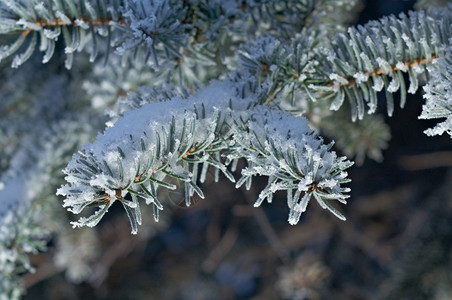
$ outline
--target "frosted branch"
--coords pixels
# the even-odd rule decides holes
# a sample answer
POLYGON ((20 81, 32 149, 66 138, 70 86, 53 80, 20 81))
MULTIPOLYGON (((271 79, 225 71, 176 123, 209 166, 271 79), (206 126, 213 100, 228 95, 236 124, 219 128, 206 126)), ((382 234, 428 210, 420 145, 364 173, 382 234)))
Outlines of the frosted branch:
POLYGON ((185 202, 189 205, 191 196, 195 193, 204 198, 197 181, 204 182, 208 167, 214 167, 216 180, 221 172, 232 181, 236 180, 227 167, 232 161, 243 158, 248 162, 248 167, 242 171, 242 177, 237 183, 237 188, 244 183, 250 184, 252 176, 261 175, 269 176, 269 182, 257 201, 258 206, 265 199, 271 202, 271 195, 278 190, 290 190, 290 224, 296 224, 303 210, 297 201, 306 201, 313 196, 322 207, 329 210, 341 219, 346 219, 328 203, 333 199, 345 203, 348 189, 340 186, 348 180, 345 170, 352 164, 343 158, 337 158, 335 153, 309 128, 304 118, 297 118, 265 106, 255 106, 255 98, 238 98, 236 94, 237 87, 231 83, 216 83, 187 99, 178 98, 167 101, 148 104, 127 113, 93 143, 85 146, 73 159, 65 170, 67 183, 58 190, 58 194, 65 196, 64 206, 74 213, 80 213, 89 206, 99 206, 98 210, 88 218, 82 218, 73 226, 95 226, 116 200, 123 204, 131 220, 132 232, 135 234, 140 223, 139 198, 154 206, 156 221, 163 206, 158 199, 158 188, 176 189, 175 185, 169 182, 168 178, 175 178, 185 186, 185 202), (198 177, 198 170, 203 170, 198 177))

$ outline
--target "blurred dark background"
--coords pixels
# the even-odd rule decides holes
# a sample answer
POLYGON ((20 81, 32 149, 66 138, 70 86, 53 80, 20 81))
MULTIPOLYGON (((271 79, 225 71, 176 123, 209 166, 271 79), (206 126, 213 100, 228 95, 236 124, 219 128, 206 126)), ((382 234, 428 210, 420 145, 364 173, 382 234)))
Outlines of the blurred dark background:
MULTIPOLYGON (((71 284, 62 272, 50 272, 45 277, 39 267, 37 273, 26 278, 29 289, 25 299, 259 299, 452 299, 452 223, 449 219, 452 215, 452 144, 449 136, 426 137, 422 132, 436 123, 418 119, 423 102, 422 91, 414 95, 409 94, 405 109, 396 108, 393 118, 386 118, 391 128, 392 139, 381 164, 367 160, 362 166, 350 168, 352 196, 347 206, 341 206, 340 210, 348 217, 344 223, 322 209, 313 201, 297 226, 290 226, 287 222, 288 210, 284 193, 277 194, 272 203, 254 209, 252 205, 266 179, 257 179, 251 191, 237 190, 227 179, 215 184, 210 180, 203 185, 206 200, 194 199, 195 205, 189 208, 182 207, 182 194, 169 194, 172 204, 161 224, 157 226, 150 220, 140 228, 138 236, 131 235, 127 218, 122 209, 114 211, 97 226, 101 238, 98 250, 100 259, 92 265, 98 272, 94 281, 71 284), (99 272, 99 263, 103 265, 103 272, 99 272)), ((369 1, 364 4, 358 23, 363 24, 369 20, 411 9, 415 1, 369 1)), ((32 258, 38 265, 51 259, 52 247, 49 252, 32 258)))

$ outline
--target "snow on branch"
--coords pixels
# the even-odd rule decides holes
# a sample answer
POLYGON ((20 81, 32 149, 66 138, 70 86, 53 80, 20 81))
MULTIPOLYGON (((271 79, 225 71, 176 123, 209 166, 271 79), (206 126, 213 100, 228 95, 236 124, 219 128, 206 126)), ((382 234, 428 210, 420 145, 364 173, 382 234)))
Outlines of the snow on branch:
POLYGON ((263 200, 271 201, 273 193, 279 190, 287 190, 290 211, 289 222, 296 225, 310 198, 314 197, 318 203, 342 219, 346 219, 329 202, 334 199, 344 203, 349 189, 340 186, 348 181, 346 170, 352 163, 330 151, 330 147, 308 127, 306 119, 294 117, 266 106, 255 105, 256 101, 253 97, 237 98, 237 86, 231 82, 213 84, 188 99, 177 98, 161 102, 147 104, 138 109, 128 112, 103 134, 99 135, 94 143, 86 145, 72 160, 64 171, 68 183, 58 190, 58 194, 65 196, 64 206, 77 215, 90 206, 97 206, 97 210, 87 218, 83 217, 72 224, 76 227, 83 226, 95 226, 116 200, 122 203, 130 219, 133 233, 137 233, 137 225, 141 223, 140 199, 154 206, 154 217, 158 221, 159 211, 164 208, 158 197, 158 188, 177 189, 169 178, 175 179, 184 186, 186 204, 190 206, 190 197, 196 193, 203 199, 203 193, 197 182, 204 182, 209 167, 214 167, 216 181, 221 171, 231 182, 236 180, 227 166, 243 157, 249 165, 242 172, 242 177, 237 183, 237 188, 244 183, 249 187, 252 177, 258 175, 270 176, 268 185, 261 193, 255 205, 260 205, 263 200))

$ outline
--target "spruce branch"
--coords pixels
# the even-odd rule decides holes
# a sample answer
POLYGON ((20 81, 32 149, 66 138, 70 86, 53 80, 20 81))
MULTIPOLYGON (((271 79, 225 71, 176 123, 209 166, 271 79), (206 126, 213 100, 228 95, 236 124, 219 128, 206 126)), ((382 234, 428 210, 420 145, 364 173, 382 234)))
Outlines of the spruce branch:
POLYGON ((444 52, 449 43, 449 37, 452 33, 450 12, 452 8, 449 6, 443 9, 432 9, 427 11, 411 12, 407 15, 401 14, 397 17, 393 16, 385 17, 378 21, 373 21, 363 26, 349 28, 347 32, 339 33, 333 37, 331 43, 325 44, 315 32, 302 32, 301 36, 294 39, 289 43, 280 41, 273 37, 265 37, 240 48, 239 61, 242 72, 256 76, 255 91, 259 93, 261 103, 271 103, 277 99, 296 107, 293 95, 300 90, 314 101, 329 101, 331 110, 338 110, 346 99, 349 101, 353 120, 362 119, 366 110, 370 114, 375 112, 377 107, 377 92, 385 91, 387 99, 387 112, 391 116, 394 108, 393 93, 400 91, 400 106, 404 107, 406 100, 406 92, 415 93, 419 85, 419 77, 424 74, 428 75, 427 69, 435 59, 444 56, 444 52), (409 88, 406 87, 403 73, 407 73, 410 83, 409 88))
POLYGON ((428 66, 437 58, 442 56, 448 44, 451 33, 451 6, 440 9, 432 9, 427 11, 409 12, 408 16, 401 13, 398 18, 394 16, 385 17, 378 21, 373 21, 363 26, 349 28, 347 32, 336 35, 328 49, 318 49, 317 61, 319 65, 314 74, 307 75, 315 81, 308 85, 314 100, 321 98, 333 99, 330 109, 337 110, 346 99, 350 102, 353 121, 357 118, 362 119, 367 104, 369 113, 375 113, 377 106, 377 92, 384 90, 386 94, 388 115, 392 115, 394 104, 392 93, 400 91, 400 107, 404 106, 406 99, 406 92, 415 93, 418 88, 418 77, 426 72, 428 66), (403 73, 408 73, 410 87, 406 88, 403 73))
POLYGON ((424 88, 425 93, 423 97, 427 100, 419 117, 421 119, 432 119, 445 118, 447 119, 439 123, 433 128, 427 129, 425 132, 428 136, 441 135, 445 132, 452 136, 452 60, 449 55, 436 61, 433 67, 435 67, 431 73, 431 78, 428 84, 424 88))
POLYGON ((242 176, 237 183, 236 187, 246 184, 247 189, 251 186, 252 177, 257 175, 269 177, 267 185, 260 193, 254 205, 259 207, 263 201, 272 202, 273 195, 276 191, 283 190, 287 192, 287 198, 289 209, 289 223, 293 225, 298 223, 300 216, 306 209, 310 199, 314 197, 321 207, 328 210, 341 220, 345 220, 344 216, 329 203, 333 199, 345 204, 349 189, 340 185, 349 182, 345 170, 353 164, 344 157, 337 157, 334 152, 329 151, 333 144, 325 145, 322 139, 315 134, 309 127, 305 118, 299 117, 293 117, 286 113, 270 109, 266 106, 256 106, 256 112, 247 123, 248 130, 238 130, 234 138, 240 146, 232 153, 228 155, 229 159, 245 158, 248 165, 242 172, 242 176))
POLYGON ((3 0, 3 4, 0 8, 0 34, 18 34, 16 40, 8 46, 3 46, 0 55, 0 60, 12 55, 19 50, 27 39, 29 44, 25 52, 15 56, 12 66, 17 67, 27 60, 35 50, 38 34, 41 42, 39 49, 46 52, 42 62, 47 63, 53 55, 56 41, 63 35, 67 56, 66 67, 71 68, 74 52, 83 50, 89 43, 91 50, 90 61, 94 61, 100 52, 98 48, 101 42, 104 46, 103 54, 107 62, 111 46, 115 48, 119 54, 123 55, 132 51, 145 63, 150 56, 153 61, 153 67, 158 70, 159 62, 156 51, 162 56, 169 53, 181 57, 179 48, 186 46, 188 32, 191 28, 191 24, 181 24, 180 20, 185 11, 182 6, 173 1, 126 1, 112 0, 99 2, 87 0, 80 1, 70 0, 65 1, 55 0, 50 2, 26 1, 22 0, 18 1, 3 0))
POLYGON ((328 102, 321 100, 329 100, 317 96, 315 102, 308 100, 314 97, 307 87, 314 81, 309 74, 315 73, 318 67, 316 59, 316 51, 322 43, 317 34, 304 32, 298 37, 293 39, 289 45, 269 36, 259 38, 254 42, 248 43, 240 47, 238 55, 240 69, 236 72, 230 74, 230 80, 237 82, 248 82, 248 85, 242 83, 241 95, 257 95, 259 102, 268 105, 276 103, 282 108, 291 112, 296 115, 302 115, 308 118, 313 125, 338 142, 337 145, 350 157, 356 156, 357 161, 360 165, 366 156, 376 160, 381 160, 382 156, 381 151, 386 148, 389 137, 389 130, 380 117, 368 116, 358 124, 345 120, 345 111, 350 112, 350 106, 346 105, 340 112, 334 113, 330 111, 328 102))
MULTIPOLYGON (((63 35, 67 58, 65 64, 68 69, 72 66, 74 53, 79 52, 87 48, 91 50, 90 61, 94 61, 99 56, 103 56, 106 64, 112 47, 118 55, 130 57, 144 66, 150 58, 150 64, 157 73, 164 77, 178 75, 180 83, 187 81, 192 85, 199 72, 202 76, 207 72, 219 75, 218 68, 228 69, 226 62, 240 43, 249 40, 253 40, 258 36, 274 32, 288 40, 304 28, 311 27, 312 23, 321 24, 330 19, 331 14, 323 14, 322 10, 335 11, 334 15, 343 17, 350 16, 356 1, 351 4, 344 1, 264 1, 260 2, 250 1, 245 2, 236 0, 226 1, 169 1, 145 0, 141 1, 123 0, 94 1, 56 0, 46 2, 18 0, 19 1, 2 0, 0 7, 0 34, 16 34, 15 40, 11 44, 2 46, 0 53, 0 61, 14 55, 12 66, 17 67, 24 63, 34 53, 39 38, 40 42, 39 50, 44 52, 43 63, 48 62, 53 55, 57 40, 63 35), (263 23, 271 24, 271 28, 260 28, 263 23), (23 53, 15 54, 25 48, 23 53)), ((334 22, 330 20, 337 28, 338 18, 333 18, 334 22)))
POLYGON ((270 176, 268 184, 254 205, 258 206, 265 200, 271 202, 273 193, 279 190, 288 191, 288 203, 290 211, 289 222, 296 225, 310 198, 314 197, 318 203, 341 219, 346 219, 329 202, 334 199, 346 204, 348 189, 340 186, 348 181, 345 169, 351 166, 350 162, 330 151, 331 145, 324 145, 322 140, 308 127, 305 118, 297 118, 265 106, 255 106, 255 98, 237 98, 235 84, 226 82, 214 84, 188 99, 177 99, 149 104, 126 114, 92 144, 87 145, 74 157, 65 170, 67 184, 58 189, 58 194, 65 196, 64 206, 77 215, 91 205, 98 206, 98 210, 88 217, 72 223, 75 227, 84 226, 95 226, 116 200, 122 203, 131 221, 132 233, 136 233, 141 220, 139 199, 154 206, 154 217, 157 221, 163 206, 158 199, 158 188, 176 189, 176 185, 167 179, 172 178, 184 185, 186 205, 190 205, 190 197, 196 194, 205 198, 198 182, 204 182, 209 167, 214 167, 216 181, 221 173, 235 183, 235 178, 228 169, 229 164, 244 157, 248 164, 236 186, 246 183, 249 188, 253 176, 260 175, 270 176), (169 103, 173 109, 170 115, 161 112, 167 112, 169 103))
POLYGON ((315 57, 312 51, 321 44, 317 31, 312 32, 302 31, 301 35, 293 39, 288 43, 283 42, 271 36, 267 36, 259 38, 254 42, 248 43, 240 47, 238 55, 240 69, 232 75, 239 79, 232 78, 231 80, 239 80, 243 77, 253 76, 254 87, 250 92, 258 95, 259 102, 263 104, 270 104, 278 100, 289 103, 292 107, 296 105, 295 101, 299 101, 305 97, 295 99, 295 95, 297 91, 304 90, 308 79, 306 75, 315 71, 316 65, 315 57))
POLYGON ((39 51, 44 52, 43 63, 47 63, 53 56, 55 49, 55 44, 62 35, 66 46, 65 50, 67 58, 65 64, 68 69, 72 66, 74 52, 84 49, 88 41, 91 41, 91 51, 90 60, 94 61, 98 54, 97 39, 104 40, 106 45, 105 54, 109 52, 111 33, 109 26, 112 21, 119 23, 126 22, 120 16, 109 13, 118 9, 119 1, 113 0, 95 4, 91 1, 78 1, 70 0, 66 1, 56 0, 44 3, 35 0, 29 1, 18 0, 20 1, 3 0, 0 9, 0 34, 17 34, 16 40, 8 46, 2 46, 0 53, 0 61, 16 53, 28 39, 28 45, 24 53, 14 55, 12 67, 16 68, 25 62, 35 50, 38 34, 40 39, 39 51))

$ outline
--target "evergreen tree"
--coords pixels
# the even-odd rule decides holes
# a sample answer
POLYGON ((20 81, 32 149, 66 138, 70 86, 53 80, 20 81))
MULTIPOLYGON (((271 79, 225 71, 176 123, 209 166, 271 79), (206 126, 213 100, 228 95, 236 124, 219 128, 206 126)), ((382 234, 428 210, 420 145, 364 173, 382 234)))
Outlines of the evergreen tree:
POLYGON ((333 0, 248 0, 244 1, 166 0, 0 0, 0 77, 0 282, 0 299, 18 299, 24 291, 20 283, 20 275, 33 269, 26 255, 44 250, 50 236, 57 236, 61 267, 67 269, 73 281, 84 280, 84 253, 78 253, 78 271, 73 270, 75 263, 66 261, 63 254, 71 243, 96 240, 90 228, 77 231, 60 226, 70 222, 75 227, 95 227, 115 202, 121 203, 129 218, 132 234, 136 234, 143 218, 149 217, 143 205, 150 205, 156 222, 167 209, 164 190, 183 190, 187 207, 194 195, 204 198, 202 187, 209 170, 213 170, 215 182, 225 177, 239 187, 251 188, 254 176, 266 176, 267 183, 253 206, 271 202, 276 191, 286 191, 289 223, 295 226, 311 200, 341 220, 346 219, 334 201, 345 204, 349 191, 347 169, 354 163, 332 150, 334 139, 339 150, 360 165, 366 157, 380 161, 390 136, 388 127, 379 113, 381 93, 385 95, 385 111, 392 116, 396 99, 401 108, 405 106, 407 92, 414 93, 424 84, 426 103, 420 118, 447 118, 425 133, 429 135, 452 134, 452 71, 450 53, 452 6, 435 7, 431 1, 418 1, 419 10, 370 22, 363 26, 349 27, 359 7, 359 1, 333 0), (61 205, 74 214, 84 215, 75 220, 60 209, 61 205), (240 159, 247 165, 237 171, 240 159))

